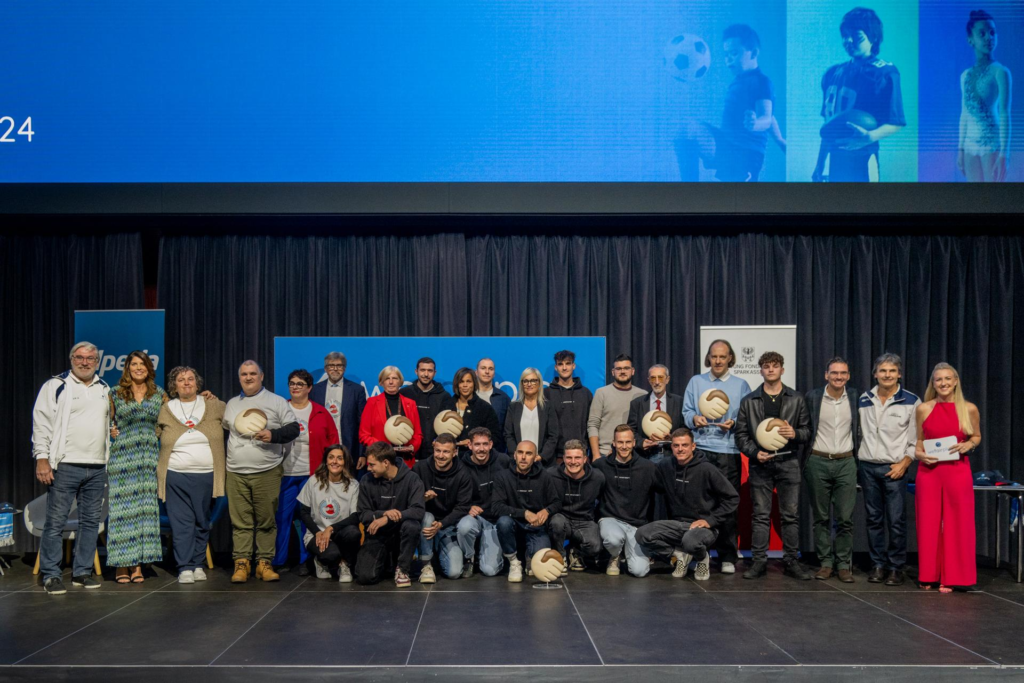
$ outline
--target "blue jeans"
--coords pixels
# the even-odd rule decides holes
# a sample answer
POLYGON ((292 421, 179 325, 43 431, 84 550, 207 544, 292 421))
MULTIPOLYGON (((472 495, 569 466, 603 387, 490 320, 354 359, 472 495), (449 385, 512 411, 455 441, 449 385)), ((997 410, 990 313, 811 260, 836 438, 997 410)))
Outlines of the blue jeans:
MULTIPOLYGON (((457 527, 452 526, 439 530, 431 540, 420 535, 419 550, 419 556, 422 563, 427 566, 432 560, 435 550, 439 550, 439 558, 441 569, 445 576, 451 579, 459 578, 463 569, 464 559, 463 551, 459 544, 457 536, 457 527)), ((422 528, 426 528, 435 522, 435 517, 432 513, 426 512, 422 521, 422 528)))
POLYGON ((907 474, 895 481, 885 476, 890 470, 891 465, 858 461, 858 483, 861 485, 864 497, 869 548, 869 553, 873 566, 889 570, 902 570, 906 563, 907 548, 905 496, 907 488, 907 474), (888 544, 885 538, 888 531, 888 544))
POLYGON ((297 523, 299 541, 299 557, 300 563, 306 563, 309 554, 301 541, 305 533, 305 527, 297 519, 298 495, 309 478, 308 476, 283 476, 281 481, 279 497, 275 520, 277 530, 275 548, 275 556, 272 563, 275 567, 287 564, 290 538, 293 530, 293 521, 297 523))
POLYGON ((458 542, 466 562, 477 556, 476 549, 477 541, 479 541, 479 565, 481 573, 487 576, 495 576, 503 569, 504 561, 496 524, 485 519, 482 515, 475 516, 465 515, 457 525, 457 534, 458 542))
POLYGON ((637 528, 623 521, 609 517, 605 517, 599 520, 599 526, 601 538, 604 547, 612 558, 617 558, 625 550, 626 561, 629 572, 638 578, 646 576, 650 570, 650 560, 643 548, 638 544, 635 538, 637 528))
POLYGON ((517 553, 519 535, 525 536, 526 559, 528 563, 535 553, 541 550, 551 548, 551 543, 547 531, 546 525, 542 527, 534 527, 523 521, 515 519, 509 516, 503 516, 498 519, 496 524, 498 537, 503 555, 512 555, 517 553))
POLYGON ((77 498, 79 523, 76 535, 76 546, 72 577, 91 576, 103 506, 103 500, 107 478, 106 469, 103 465, 87 466, 64 463, 53 471, 53 481, 48 490, 46 518, 39 551, 40 571, 44 581, 61 576, 60 565, 62 554, 63 530, 71 511, 72 505, 77 498))

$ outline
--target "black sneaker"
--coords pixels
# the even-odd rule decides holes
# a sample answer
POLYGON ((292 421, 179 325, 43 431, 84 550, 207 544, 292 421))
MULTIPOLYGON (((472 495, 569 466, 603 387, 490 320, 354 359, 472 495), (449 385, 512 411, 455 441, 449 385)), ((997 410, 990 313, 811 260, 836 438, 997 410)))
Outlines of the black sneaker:
POLYGON ((785 562, 784 573, 785 575, 798 580, 810 580, 813 578, 811 574, 804 569, 798 561, 785 562))
POLYGON ((767 572, 767 562, 764 560, 754 560, 743 576, 744 579, 756 579, 764 577, 767 572))
POLYGON ((60 577, 51 577, 44 582, 44 588, 48 595, 64 595, 67 591, 60 577))
POLYGON ((73 577, 72 582, 72 586, 88 589, 94 589, 98 588, 102 585, 91 576, 79 576, 77 577, 73 577))

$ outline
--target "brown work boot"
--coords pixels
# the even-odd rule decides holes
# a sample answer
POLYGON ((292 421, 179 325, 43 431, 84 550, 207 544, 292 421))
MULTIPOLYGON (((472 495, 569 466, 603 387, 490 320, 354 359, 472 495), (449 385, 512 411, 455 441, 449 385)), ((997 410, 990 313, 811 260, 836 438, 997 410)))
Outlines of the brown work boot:
POLYGON ((265 559, 259 559, 257 563, 255 572, 256 578, 268 582, 276 581, 280 580, 280 575, 275 572, 270 561, 265 559))
POLYGON ((231 577, 231 583, 245 583, 249 577, 250 573, 250 560, 236 557, 234 567, 234 571, 231 577))
POLYGON ((827 580, 832 577, 833 573, 832 567, 828 566, 822 566, 814 576, 815 579, 820 580, 827 580))
POLYGON ((854 583, 853 575, 851 569, 847 568, 848 569, 838 569, 838 576, 840 582, 847 583, 854 583))

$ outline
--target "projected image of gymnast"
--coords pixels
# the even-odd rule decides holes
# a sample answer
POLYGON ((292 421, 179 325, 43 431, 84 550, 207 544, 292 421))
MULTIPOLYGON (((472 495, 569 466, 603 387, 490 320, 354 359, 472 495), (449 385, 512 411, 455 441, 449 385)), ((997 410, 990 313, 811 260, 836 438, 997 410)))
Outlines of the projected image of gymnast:
POLYGON ((716 180, 735 182, 757 182, 761 177, 769 135, 784 152, 786 143, 773 114, 774 92, 771 79, 760 70, 758 60, 761 46, 759 36, 753 28, 744 24, 734 24, 723 31, 723 46, 725 66, 735 75, 726 92, 720 127, 704 122, 689 124, 675 141, 676 151, 682 182, 695 182, 700 180, 700 161, 708 169, 714 169, 716 180))
POLYGON ((823 100, 821 114, 825 121, 820 131, 821 139, 817 161, 812 176, 813 182, 876 182, 880 180, 879 141, 896 133, 906 126, 898 68, 878 57, 883 39, 883 24, 873 9, 857 7, 846 13, 841 21, 840 30, 843 46, 851 60, 829 67, 822 80, 823 100), (828 175, 824 174, 828 160, 828 175))
POLYGON ((1008 167, 1011 131, 1009 110, 1011 101, 1012 77, 1008 68, 994 60, 993 54, 997 45, 997 32, 994 18, 984 10, 971 11, 966 27, 968 42, 975 52, 975 64, 960 75, 962 104, 959 127, 959 141, 957 157, 957 169, 971 182, 1000 182, 1006 179, 1008 167))

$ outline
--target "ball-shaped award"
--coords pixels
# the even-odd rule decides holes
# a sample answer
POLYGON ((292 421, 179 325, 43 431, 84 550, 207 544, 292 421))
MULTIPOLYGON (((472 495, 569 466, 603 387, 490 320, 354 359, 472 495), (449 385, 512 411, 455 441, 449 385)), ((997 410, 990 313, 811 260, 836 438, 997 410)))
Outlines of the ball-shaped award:
POLYGON ((723 391, 719 389, 709 389, 701 394, 698 403, 698 408, 701 415, 710 420, 716 420, 721 418, 728 412, 730 405, 730 401, 728 395, 723 391))
POLYGON ((384 425, 384 430, 385 436, 393 446, 403 446, 409 443, 413 438, 415 431, 412 421, 409 418, 402 415, 394 415, 387 419, 384 425))
POLYGON ((760 423, 756 430, 755 437, 758 443, 765 451, 776 452, 787 445, 788 439, 779 433, 778 429, 786 425, 786 421, 776 418, 767 418, 760 423))

